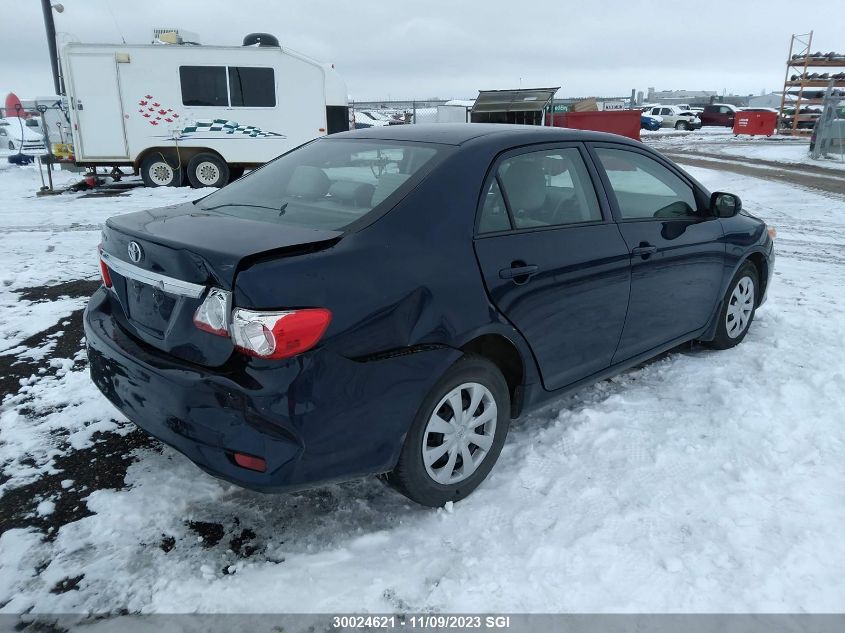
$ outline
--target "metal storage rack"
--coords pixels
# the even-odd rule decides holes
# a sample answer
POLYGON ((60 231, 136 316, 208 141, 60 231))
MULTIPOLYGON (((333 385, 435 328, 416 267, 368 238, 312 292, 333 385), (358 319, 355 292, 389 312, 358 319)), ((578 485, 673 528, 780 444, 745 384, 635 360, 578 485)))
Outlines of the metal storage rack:
MULTIPOLYGON (((812 31, 806 34, 792 35, 789 54, 786 64, 786 71, 780 109, 780 121, 786 120, 790 116, 785 114, 785 110, 794 107, 795 113, 791 119, 791 124, 780 129, 780 134, 793 135, 810 135, 813 128, 798 128, 801 121, 811 121, 818 117, 810 114, 801 114, 801 108, 810 105, 822 105, 824 101, 823 97, 807 97, 805 92, 822 93, 830 84, 831 78, 821 78, 807 79, 812 74, 811 70, 824 68, 829 75, 838 73, 830 73, 830 69, 840 68, 845 70, 845 52, 835 55, 826 54, 814 55, 811 48, 813 35, 812 31), (786 98, 790 90, 796 91, 794 102, 788 102, 786 98)), ((845 88, 845 73, 841 73, 839 79, 833 79, 833 88, 845 88)))

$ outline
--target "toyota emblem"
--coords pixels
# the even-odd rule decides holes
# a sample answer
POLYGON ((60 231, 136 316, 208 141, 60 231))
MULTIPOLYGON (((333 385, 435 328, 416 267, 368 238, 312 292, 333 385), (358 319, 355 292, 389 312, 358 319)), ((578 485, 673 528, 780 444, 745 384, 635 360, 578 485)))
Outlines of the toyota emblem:
POLYGON ((143 257, 143 251, 140 245, 136 241, 131 241, 128 245, 128 253, 129 257, 132 262, 136 263, 140 262, 143 257))

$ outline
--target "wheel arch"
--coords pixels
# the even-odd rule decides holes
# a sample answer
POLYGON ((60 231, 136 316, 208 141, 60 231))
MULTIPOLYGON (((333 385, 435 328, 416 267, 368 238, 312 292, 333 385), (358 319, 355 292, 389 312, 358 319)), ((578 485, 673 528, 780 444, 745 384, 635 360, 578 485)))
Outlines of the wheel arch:
POLYGON ((763 252, 756 250, 748 253, 738 260, 735 266, 727 277, 722 288, 720 297, 716 304, 708 326, 698 340, 703 341, 711 341, 715 335, 718 324, 718 317, 721 311, 724 300, 724 296, 737 273, 746 262, 750 262, 755 268, 758 274, 758 279, 760 286, 760 290, 756 299, 756 306, 759 306, 761 300, 765 295, 768 279, 768 262, 766 256, 763 252))
POLYGON ((743 265, 747 261, 751 262, 756 268, 758 275, 759 289, 756 300, 758 306, 760 301, 765 295, 767 289, 768 277, 768 263, 764 254, 758 251, 754 251, 744 258, 737 269, 743 265))
POLYGON ((178 157, 179 165, 183 169, 187 168, 188 162, 195 156, 201 153, 209 153, 217 157, 223 162, 228 164, 219 152, 213 149, 206 147, 159 146, 155 146, 146 148, 139 153, 133 162, 134 169, 138 171, 143 161, 152 154, 161 153, 169 160, 178 157))
POLYGON ((485 358, 493 363, 502 373, 507 383, 511 398, 511 417, 515 418, 520 415, 523 404, 523 394, 526 375, 526 365, 518 347, 512 340, 499 333, 484 333, 470 340, 460 347, 463 352, 476 354, 485 358))

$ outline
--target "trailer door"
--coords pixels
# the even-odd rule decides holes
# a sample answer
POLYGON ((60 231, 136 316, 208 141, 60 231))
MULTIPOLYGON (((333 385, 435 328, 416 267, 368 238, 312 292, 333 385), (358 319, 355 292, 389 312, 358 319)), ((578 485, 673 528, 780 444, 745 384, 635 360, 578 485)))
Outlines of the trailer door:
POLYGON ((114 53, 90 54, 79 53, 68 56, 71 67, 72 91, 71 107, 75 110, 78 138, 80 147, 76 149, 77 159, 83 161, 107 159, 128 159, 128 154, 116 62, 114 53))

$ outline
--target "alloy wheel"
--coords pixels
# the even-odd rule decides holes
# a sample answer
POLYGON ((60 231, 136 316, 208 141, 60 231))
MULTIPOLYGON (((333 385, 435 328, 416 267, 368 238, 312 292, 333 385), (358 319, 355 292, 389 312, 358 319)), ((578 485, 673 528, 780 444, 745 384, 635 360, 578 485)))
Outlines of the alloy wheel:
POLYGON ((427 473, 437 484, 450 485, 463 481, 475 472, 488 454, 493 443, 498 415, 496 402, 490 390, 480 383, 470 382, 459 385, 447 393, 433 410, 423 435, 422 450, 423 462, 427 473))

